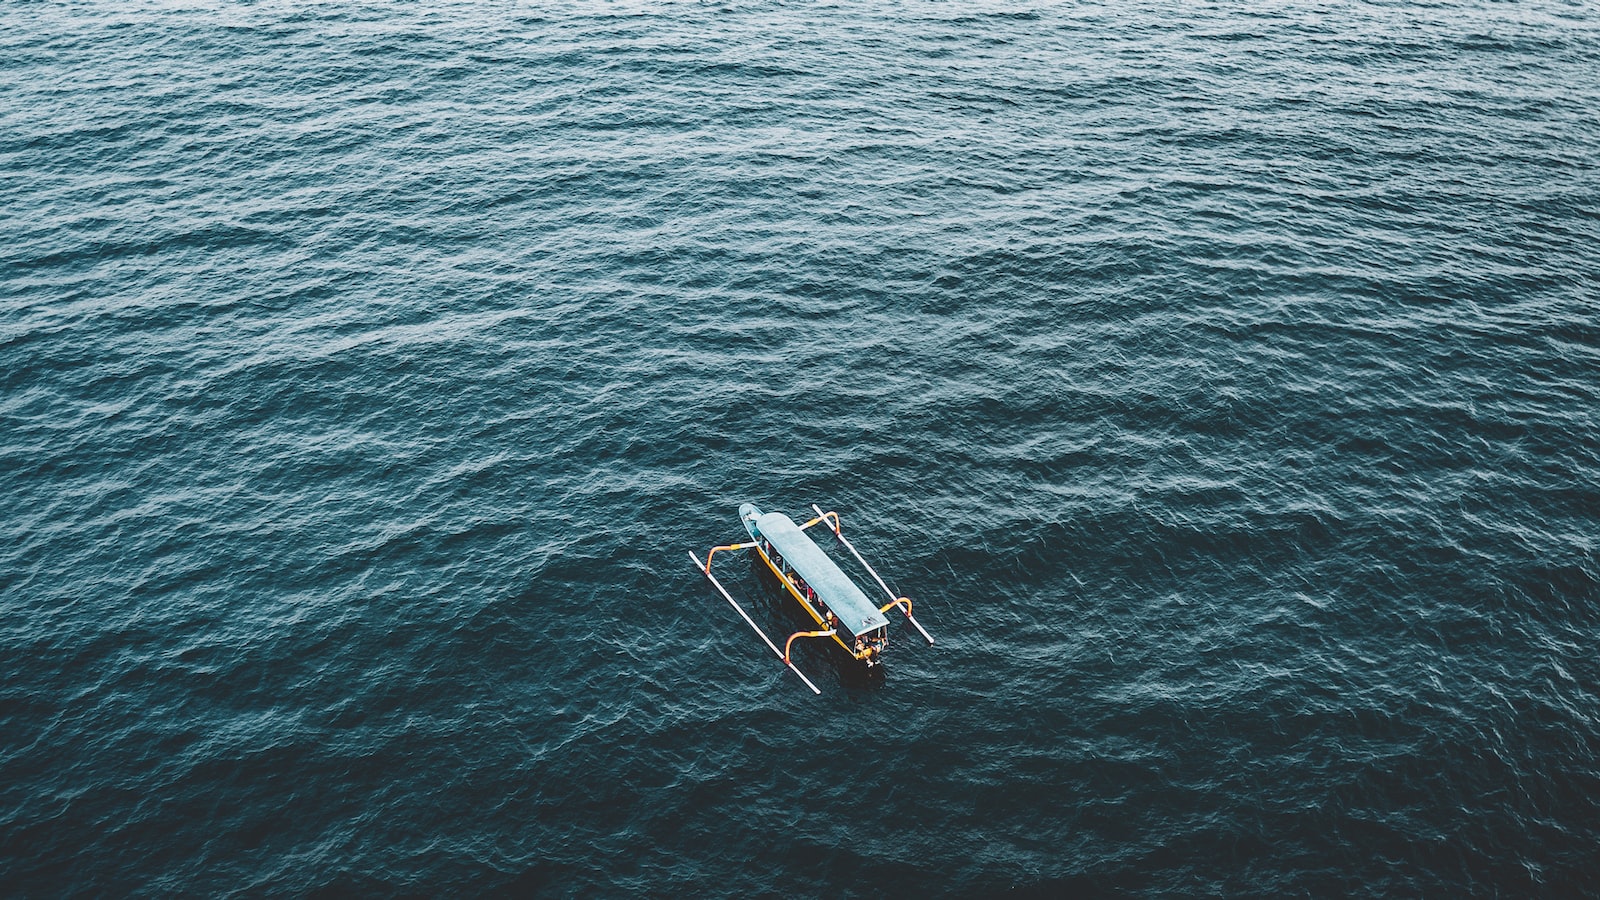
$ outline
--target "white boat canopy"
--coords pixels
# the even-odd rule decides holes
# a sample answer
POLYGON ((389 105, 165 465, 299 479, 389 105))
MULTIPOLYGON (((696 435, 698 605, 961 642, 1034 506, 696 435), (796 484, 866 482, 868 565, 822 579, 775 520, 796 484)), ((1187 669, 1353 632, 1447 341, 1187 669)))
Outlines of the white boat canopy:
POLYGON ((861 636, 887 625, 887 619, 859 588, 837 565, 792 519, 781 513, 764 513, 754 521, 757 536, 764 538, 791 568, 817 593, 818 597, 852 635, 861 636))

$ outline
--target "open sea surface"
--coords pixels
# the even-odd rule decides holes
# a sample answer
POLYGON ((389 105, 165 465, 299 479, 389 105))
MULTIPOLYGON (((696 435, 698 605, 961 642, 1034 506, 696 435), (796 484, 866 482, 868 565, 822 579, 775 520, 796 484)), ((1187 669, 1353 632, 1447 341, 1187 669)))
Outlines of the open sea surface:
MULTIPOLYGON (((1558 1, 941 2, 29 2, 0 0, 0 889, 9 896, 1141 896, 1556 897, 1600 893, 1600 8, 1558 1), (883 679, 862 679, 818 641, 795 651, 820 697, 784 669, 687 558, 743 536, 735 510, 743 500, 802 519, 827 508, 938 641, 929 648, 895 616, 883 679)), ((798 622, 745 560, 727 553, 717 571, 767 633, 782 639, 798 622)))

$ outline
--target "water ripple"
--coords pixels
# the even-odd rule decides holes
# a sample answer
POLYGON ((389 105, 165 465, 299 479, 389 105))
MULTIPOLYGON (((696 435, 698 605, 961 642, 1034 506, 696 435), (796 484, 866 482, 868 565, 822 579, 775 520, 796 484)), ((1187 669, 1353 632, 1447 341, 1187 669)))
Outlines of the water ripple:
MULTIPOLYGON (((0 428, 0 657, 0 877, 19 895, 304 893, 763 894, 797 883, 840 893, 1570 895, 1593 891, 1600 704, 1591 644, 1600 602, 1599 322, 1595 310, 1600 21, 1582 5, 1469 0, 1192 7, 1145 3, 979 9, 681 2, 509 11, 473 3, 130 9, 89 1, 29 10, 0 35, 0 428), (849 532, 940 641, 896 629, 884 680, 865 681, 813 646, 796 656, 824 693, 813 699, 688 567, 683 553, 736 537, 733 510, 746 499, 799 516, 811 501, 842 510, 849 532)), ((772 634, 794 623, 751 568, 721 570, 772 634)))

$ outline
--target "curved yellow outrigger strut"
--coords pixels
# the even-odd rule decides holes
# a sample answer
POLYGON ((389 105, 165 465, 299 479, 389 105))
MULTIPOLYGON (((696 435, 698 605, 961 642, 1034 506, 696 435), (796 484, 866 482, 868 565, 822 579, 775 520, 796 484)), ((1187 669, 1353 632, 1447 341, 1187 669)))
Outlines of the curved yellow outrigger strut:
POLYGON ((792 664, 790 660, 790 653, 793 642, 797 639, 802 638, 810 638, 829 637, 836 634, 836 629, 823 630, 807 632, 797 632, 789 636, 784 648, 783 659, 786 664, 792 664))
POLYGON ((891 609, 904 604, 906 614, 909 618, 912 608, 912 601, 907 597, 902 596, 879 608, 879 612, 886 612, 891 609))
POLYGON ((839 516, 837 512, 831 511, 824 513, 814 504, 813 509, 818 512, 817 516, 798 527, 802 531, 822 522, 827 521, 831 516, 832 524, 832 530, 836 536, 839 535, 841 526, 839 516))
POLYGON ((756 542, 747 542, 718 546, 712 548, 708 551, 704 567, 705 574, 710 574, 712 558, 716 552, 726 550, 739 550, 751 548, 756 546, 756 542))

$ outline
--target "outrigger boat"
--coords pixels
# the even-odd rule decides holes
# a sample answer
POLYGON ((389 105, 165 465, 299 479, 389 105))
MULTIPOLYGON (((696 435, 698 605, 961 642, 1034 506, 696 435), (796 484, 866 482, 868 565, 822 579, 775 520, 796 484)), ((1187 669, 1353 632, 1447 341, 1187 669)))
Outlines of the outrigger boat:
POLYGON ((789 654, 796 639, 830 638, 855 660, 870 668, 878 667, 888 642, 888 622, 884 613, 900 607, 908 620, 931 645, 934 640, 912 615, 912 600, 896 595, 843 534, 838 513, 811 506, 817 517, 799 525, 782 513, 764 513, 752 503, 742 503, 738 513, 751 541, 712 547, 703 562, 690 550, 690 557, 716 588, 791 671, 818 695, 821 690, 794 665, 789 654), (782 586, 819 627, 790 635, 781 652, 711 572, 712 559, 718 551, 754 549, 782 586), (805 532, 819 523, 829 524, 834 535, 883 589, 891 602, 878 607, 805 532))

